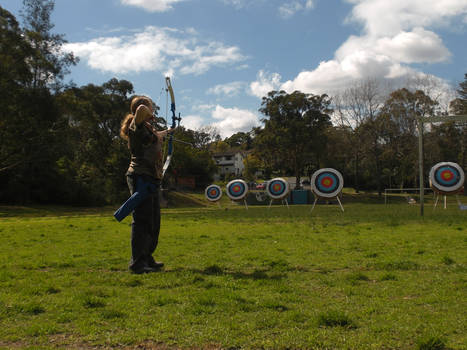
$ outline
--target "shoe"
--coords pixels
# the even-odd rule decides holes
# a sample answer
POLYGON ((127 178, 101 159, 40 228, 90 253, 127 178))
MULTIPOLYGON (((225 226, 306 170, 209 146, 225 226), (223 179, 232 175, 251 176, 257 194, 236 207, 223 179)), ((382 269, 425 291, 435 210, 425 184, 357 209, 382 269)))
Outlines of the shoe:
POLYGON ((161 262, 151 261, 153 262, 149 262, 148 265, 151 268, 157 269, 161 269, 164 265, 164 264, 165 263, 161 262))
POLYGON ((144 267, 138 269, 134 269, 130 268, 131 273, 136 274, 142 274, 147 273, 154 272, 158 271, 158 269, 153 267, 148 266, 144 266, 144 267))

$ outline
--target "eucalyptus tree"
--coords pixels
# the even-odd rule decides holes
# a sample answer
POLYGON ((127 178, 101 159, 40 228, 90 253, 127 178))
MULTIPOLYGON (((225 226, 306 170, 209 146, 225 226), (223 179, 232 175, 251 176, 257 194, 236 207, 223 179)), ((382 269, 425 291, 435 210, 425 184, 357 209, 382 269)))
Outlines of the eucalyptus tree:
POLYGON ((65 75, 69 73, 69 68, 78 62, 78 58, 71 52, 64 52, 62 49, 64 44, 67 43, 63 34, 57 34, 52 32, 54 25, 51 21, 51 17, 55 4, 54 0, 23 0, 23 7, 20 12, 23 22, 24 37, 35 51, 35 55, 30 58, 29 63, 33 77, 30 85, 34 88, 52 87, 55 91, 62 87, 62 81, 65 75))
POLYGON ((436 110, 437 102, 433 101, 430 97, 420 90, 413 92, 405 88, 393 91, 383 107, 381 113, 382 122, 384 126, 385 134, 385 139, 374 139, 374 147, 379 147, 383 145, 390 151, 395 159, 395 163, 398 164, 398 174, 400 187, 404 187, 407 182, 411 182, 414 186, 417 182, 418 149, 418 126, 417 128, 418 118, 432 116, 436 110))
POLYGON ((354 189, 359 192, 361 172, 361 161, 369 154, 360 146, 368 140, 364 140, 368 135, 368 127, 371 123, 374 127, 376 119, 388 95, 387 89, 380 80, 368 78, 355 81, 352 85, 335 94, 332 99, 334 109, 335 123, 341 128, 352 131, 345 134, 348 139, 347 142, 351 147, 346 151, 351 151, 353 155, 353 166, 350 170, 353 174, 354 189), (365 124, 365 129, 361 126, 365 124))
POLYGON ((332 126, 330 115, 331 111, 330 106, 331 101, 327 95, 320 95, 308 94, 298 91, 289 94, 284 91, 271 91, 262 100, 260 111, 266 117, 261 120, 264 125, 262 129, 255 129, 255 146, 256 152, 265 164, 269 165, 278 173, 283 175, 289 173, 295 175, 297 185, 306 167, 313 157, 316 161, 316 166, 319 166, 319 160, 325 151, 326 143, 326 129, 332 126))

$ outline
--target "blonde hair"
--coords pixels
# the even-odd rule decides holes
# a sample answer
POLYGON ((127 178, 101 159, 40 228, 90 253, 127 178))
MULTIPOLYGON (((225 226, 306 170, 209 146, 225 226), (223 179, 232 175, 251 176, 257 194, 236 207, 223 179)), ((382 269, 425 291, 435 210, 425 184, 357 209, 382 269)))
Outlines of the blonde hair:
POLYGON ((152 108, 152 103, 151 99, 145 96, 136 96, 132 98, 130 106, 130 113, 126 115, 122 121, 120 129, 120 137, 127 141, 129 140, 128 134, 129 130, 129 127, 133 119, 135 114, 138 107, 143 104, 150 108, 152 108))

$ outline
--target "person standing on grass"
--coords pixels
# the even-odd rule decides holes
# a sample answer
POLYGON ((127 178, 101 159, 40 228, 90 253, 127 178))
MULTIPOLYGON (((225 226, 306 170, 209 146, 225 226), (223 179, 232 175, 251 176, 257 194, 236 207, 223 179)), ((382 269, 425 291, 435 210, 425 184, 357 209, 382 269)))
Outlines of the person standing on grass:
POLYGON ((130 106, 130 112, 121 123, 120 136, 127 141, 131 156, 130 164, 126 174, 128 186, 132 195, 140 184, 151 184, 156 190, 146 197, 133 212, 133 217, 131 233, 131 250, 132 254, 129 268, 132 273, 138 274, 158 271, 165 265, 161 262, 155 262, 153 255, 158 244, 160 225, 160 185, 162 178, 162 169, 163 165, 162 148, 163 138, 174 129, 158 131, 149 123, 156 108, 151 99, 144 96, 137 96, 132 99, 130 106))

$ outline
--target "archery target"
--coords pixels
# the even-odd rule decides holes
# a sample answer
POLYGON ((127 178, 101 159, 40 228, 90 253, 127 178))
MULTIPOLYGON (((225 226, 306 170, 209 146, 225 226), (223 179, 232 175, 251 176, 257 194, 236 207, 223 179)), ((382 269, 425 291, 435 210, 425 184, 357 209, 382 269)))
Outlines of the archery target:
POLYGON ((229 182, 226 187, 226 192, 229 198, 235 201, 241 200, 247 195, 248 191, 248 187, 245 181, 244 181, 240 179, 236 179, 229 182))
POLYGON ((311 182, 312 191, 319 197, 328 198, 336 197, 342 190, 343 186, 343 178, 340 172, 332 168, 324 168, 315 172, 312 177, 311 182))
POLYGON ((221 199, 222 195, 222 191, 220 187, 216 185, 209 185, 205 190, 205 195, 208 201, 215 202, 221 199))
POLYGON ((281 199, 288 195, 289 191, 289 186, 288 182, 281 178, 274 178, 267 183, 266 190, 267 194, 273 199, 281 199))
POLYGON ((429 174, 430 185, 435 191, 449 194, 450 193, 455 193, 461 190, 463 186, 465 178, 464 172, 458 164, 450 162, 441 162, 432 167, 429 174))

